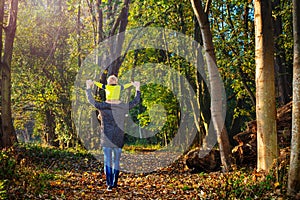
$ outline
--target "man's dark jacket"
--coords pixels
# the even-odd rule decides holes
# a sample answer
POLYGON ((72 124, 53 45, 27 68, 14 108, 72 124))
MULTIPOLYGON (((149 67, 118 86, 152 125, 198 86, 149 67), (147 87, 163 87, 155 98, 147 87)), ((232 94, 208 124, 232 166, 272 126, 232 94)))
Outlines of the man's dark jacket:
POLYGON ((96 102, 92 95, 91 89, 87 89, 86 93, 88 100, 92 105, 100 111, 101 121, 101 147, 115 147, 122 148, 124 145, 124 127, 125 117, 128 113, 130 108, 131 109, 140 102, 140 91, 137 91, 134 99, 127 104, 122 102, 118 104, 112 104, 104 102, 96 102))

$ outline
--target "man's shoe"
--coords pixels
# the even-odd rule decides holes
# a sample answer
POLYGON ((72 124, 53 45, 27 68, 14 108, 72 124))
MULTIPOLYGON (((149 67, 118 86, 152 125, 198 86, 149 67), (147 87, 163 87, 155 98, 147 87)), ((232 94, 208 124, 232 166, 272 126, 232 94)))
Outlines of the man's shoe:
POLYGON ((112 191, 113 186, 112 188, 112 186, 108 186, 107 189, 107 191, 112 191))

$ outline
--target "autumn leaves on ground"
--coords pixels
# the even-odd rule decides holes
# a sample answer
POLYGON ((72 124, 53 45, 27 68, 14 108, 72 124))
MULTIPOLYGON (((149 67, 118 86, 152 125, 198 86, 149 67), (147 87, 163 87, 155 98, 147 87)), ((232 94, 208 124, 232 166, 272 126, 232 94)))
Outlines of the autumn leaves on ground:
POLYGON ((197 173, 193 173, 185 167, 182 157, 170 165, 153 172, 142 174, 135 174, 122 172, 120 176, 119 187, 110 192, 106 191, 105 180, 101 162, 97 161, 93 156, 82 151, 62 150, 34 145, 22 145, 18 145, 0 153, 0 199, 273 199, 288 199, 285 195, 286 191, 286 168, 282 167, 274 173, 268 175, 256 174, 253 169, 249 168, 236 169, 228 173, 217 172, 207 173, 201 172, 197 173))

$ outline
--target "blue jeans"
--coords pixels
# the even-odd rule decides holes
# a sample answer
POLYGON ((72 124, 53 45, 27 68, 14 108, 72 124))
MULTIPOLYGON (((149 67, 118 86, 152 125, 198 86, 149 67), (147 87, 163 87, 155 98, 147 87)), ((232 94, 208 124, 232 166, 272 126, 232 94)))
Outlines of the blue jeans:
POLYGON ((120 148, 103 147, 104 157, 104 170, 106 177, 106 182, 107 186, 109 186, 116 187, 117 185, 119 173, 120 158, 121 156, 122 149, 120 148))

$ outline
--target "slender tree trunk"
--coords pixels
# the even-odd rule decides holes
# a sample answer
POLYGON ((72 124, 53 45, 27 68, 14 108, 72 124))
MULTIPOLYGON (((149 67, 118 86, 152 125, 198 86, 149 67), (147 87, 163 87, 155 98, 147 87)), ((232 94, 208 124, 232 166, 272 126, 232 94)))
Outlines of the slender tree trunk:
MULTIPOLYGON (((123 45, 124 41, 124 34, 121 34, 125 31, 128 24, 129 7, 130 1, 131 0, 124 0, 124 6, 121 11, 120 15, 118 19, 120 21, 119 24, 119 28, 118 32, 119 34, 116 38, 116 44, 114 49, 111 50, 113 50, 113 54, 118 55, 121 55, 123 45)), ((115 61, 111 66, 108 73, 109 75, 112 74, 118 75, 119 71, 119 69, 123 61, 120 56, 115 61)))
POLYGON ((95 0, 94 4, 89 1, 88 2, 89 9, 92 16, 93 20, 94 35, 95 45, 97 45, 105 40, 109 38, 111 42, 105 50, 105 58, 101 59, 106 63, 109 63, 109 66, 103 66, 103 63, 100 63, 100 57, 97 58, 98 65, 102 67, 106 67, 105 71, 100 78, 100 82, 105 84, 107 75, 112 75, 110 74, 118 75, 119 69, 123 61, 121 54, 124 41, 124 34, 121 34, 113 38, 112 37, 119 33, 126 31, 127 23, 128 25, 128 20, 130 0, 123 0, 123 3, 121 4, 121 0, 114 1, 110 0, 106 1, 108 5, 107 9, 104 13, 102 6, 104 6, 101 0, 95 0), (123 5, 120 14, 118 14, 119 5, 123 5), (110 60, 116 55, 119 57, 115 60, 110 60), (103 34, 108 31, 107 35, 103 34), (109 23, 105 22, 109 21, 109 23))
POLYGON ((3 28, 2 28, 4 25, 4 7, 5 5, 4 0, 1 0, 0 3, 0 149, 4 147, 4 135, 2 127, 2 111, 3 113, 1 106, 2 108, 2 73, 3 75, 2 68, 2 61, 3 43, 3 28))
MULTIPOLYGON (((278 40, 283 33, 282 26, 282 18, 280 15, 275 18, 273 18, 274 25, 275 49, 276 56, 275 59, 275 69, 277 88, 277 92, 278 100, 280 105, 284 105, 288 103, 290 100, 290 96, 291 96, 289 87, 288 86, 287 72, 286 67, 284 64, 284 58, 286 57, 283 50, 282 49, 281 45, 277 42, 276 41, 277 38, 278 40)), ((280 4, 281 0, 275 0, 272 6, 274 10, 277 10, 277 12, 281 12, 280 4)))
POLYGON ((290 195, 295 195, 300 192, 300 4, 299 0, 293 0, 293 27, 294 35, 293 33, 294 41, 294 52, 293 75, 293 98, 292 121, 292 138, 290 162, 289 174, 288 183, 288 191, 290 195))
POLYGON ((271 0, 254 0, 255 12, 255 51, 256 73, 256 106, 257 128, 257 143, 258 151, 257 170, 269 171, 272 166, 274 159, 276 159, 278 155, 277 142, 276 117, 275 97, 274 62, 274 44, 273 40, 271 0))
POLYGON ((103 41, 104 36, 103 33, 103 13, 101 7, 102 2, 101 0, 97 0, 97 4, 96 2, 97 8, 97 12, 98 16, 97 17, 98 21, 98 25, 97 26, 98 28, 97 33, 98 31, 97 40, 97 44, 98 44, 103 41))
MULTIPOLYGON (((203 140, 208 133, 209 122, 211 118, 210 107, 208 102, 210 102, 210 98, 208 90, 206 86, 207 86, 203 78, 197 68, 195 68, 195 79, 196 85, 195 83, 196 99, 196 104, 191 101, 191 105, 194 109, 192 110, 197 110, 201 113, 194 115, 194 118, 198 133, 197 136, 199 144, 197 145, 201 146, 201 144, 205 150, 207 146, 204 142, 206 142, 203 140)), ((194 38, 200 45, 204 45, 203 44, 200 27, 199 23, 196 17, 194 19, 194 38)), ((203 64, 203 58, 201 49, 199 49, 197 53, 197 63, 201 64, 202 62, 203 64)), ((190 74, 190 71, 189 73, 186 74, 190 74)))
POLYGON ((77 33, 77 48, 78 56, 77 60, 78 58, 77 64, 80 69, 82 62, 82 58, 81 39, 82 35, 81 37, 81 28, 82 30, 81 21, 81 0, 79 0, 78 10, 77 17, 77 25, 76 29, 77 33))
MULTIPOLYGON (((2 135, 0 139, 1 141, 2 147, 8 147, 14 144, 17 140, 12 120, 11 101, 11 64, 13 48, 13 44, 15 36, 16 28, 16 24, 18 8, 18 0, 11 0, 9 8, 9 21, 7 26, 4 30, 5 30, 4 49, 4 53, 2 48, 3 46, 2 42, 4 38, 1 38, 1 50, 0 55, 3 51, 3 58, 1 58, 0 68, 1 72, 1 113, 1 129, 2 135)), ((1 33, 3 30, 3 25, 4 25, 3 21, 4 7, 5 6, 4 1, 1 1, 1 11, 0 16, 1 14, 1 33)), ((1 35, 2 37, 2 32, 1 35)))
POLYGON ((211 93, 211 118, 215 129, 217 134, 217 138, 219 145, 221 160, 225 171, 229 171, 232 163, 231 158, 231 148, 229 142, 228 136, 225 128, 224 127, 224 122, 222 108, 222 102, 223 104, 222 97, 222 85, 220 82, 219 75, 216 63, 216 59, 214 50, 214 46, 212 40, 212 35, 208 19, 208 11, 209 3, 206 5, 205 12, 202 6, 202 1, 195 0, 191 0, 192 5, 193 9, 201 28, 201 31, 207 64, 208 68, 209 78, 211 93))
POLYGON ((45 139, 44 137, 45 141, 44 142, 49 145, 52 146, 58 147, 59 145, 58 141, 57 140, 57 135, 55 133, 55 125, 56 127, 55 120, 55 116, 52 112, 51 110, 47 109, 45 112, 46 118, 46 122, 45 139))
MULTIPOLYGON (((1 0, 0 3, 0 26, 1 24, 0 29, 0 52, 4 52, 3 51, 3 34, 4 20, 4 16, 5 8, 4 10, 5 5, 5 1, 3 0, 1 0)), ((1 60, 0 58, 1 62, 2 60, 2 53, 0 55, 1 60)))

